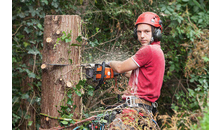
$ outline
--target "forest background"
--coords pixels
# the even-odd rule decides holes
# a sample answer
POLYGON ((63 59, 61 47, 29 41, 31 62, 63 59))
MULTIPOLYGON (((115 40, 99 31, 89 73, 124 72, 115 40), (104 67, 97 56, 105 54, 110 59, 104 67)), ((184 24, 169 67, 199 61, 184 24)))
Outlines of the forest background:
MULTIPOLYGON (((87 44, 82 47, 83 56, 82 63, 99 62, 113 60, 123 60, 134 54, 140 46, 138 42, 133 39, 133 35, 134 24, 137 18, 142 12, 149 11, 157 13, 163 21, 163 37, 161 46, 165 54, 166 66, 164 81, 161 92, 161 96, 158 101, 159 106, 158 109, 159 113, 158 122, 163 129, 169 128, 204 129, 209 128, 209 0, 113 0, 74 0, 12 0, 12 46, 10 46, 12 57, 12 90, 11 90, 12 106, 12 128, 15 129, 32 127, 35 121, 35 127, 39 130, 40 124, 41 84, 41 71, 40 66, 42 62, 43 35, 44 29, 43 23, 45 15, 79 15, 82 19, 82 36, 77 40, 82 40, 87 39, 87 44), (23 107, 25 101, 28 106, 33 108, 36 113, 35 120, 31 120, 33 115, 27 112, 27 107, 23 107)), ((103 104, 113 104, 118 100, 105 100, 103 99, 115 96, 109 93, 104 97, 99 97, 104 103, 99 102, 95 108, 91 106, 91 111, 106 106, 103 104)), ((107 85, 100 89, 104 90, 111 86, 107 85)), ((121 84, 126 84, 126 82, 121 81, 121 84)))

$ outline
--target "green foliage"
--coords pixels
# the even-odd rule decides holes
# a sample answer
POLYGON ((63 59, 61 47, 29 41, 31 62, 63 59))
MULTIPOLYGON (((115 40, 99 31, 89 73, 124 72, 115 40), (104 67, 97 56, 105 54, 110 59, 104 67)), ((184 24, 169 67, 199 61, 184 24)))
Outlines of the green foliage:
POLYGON ((66 101, 68 101, 59 107, 61 107, 61 109, 57 111, 59 112, 61 117, 66 119, 70 119, 68 120, 59 120, 61 125, 68 125, 70 123, 74 124, 75 123, 72 118, 73 116, 72 112, 74 111, 76 107, 75 105, 73 106, 72 107, 73 102, 72 91, 71 90, 67 91, 67 97, 66 101))
MULTIPOLYGON (((139 46, 132 36, 135 22, 137 18, 142 12, 149 11, 157 13, 163 21, 163 37, 161 45, 165 55, 166 63, 166 68, 163 86, 160 98, 158 102, 160 105, 159 110, 160 114, 169 113, 170 115, 174 114, 170 108, 180 111, 195 111, 207 106, 207 100, 209 89, 209 75, 208 71, 209 61, 208 43, 209 35, 209 4, 209 0, 161 0, 157 1, 149 0, 139 0, 135 1, 119 0, 98 0, 91 1, 83 0, 78 1, 42 0, 37 1, 31 0, 23 0, 17 1, 13 0, 12 3, 12 94, 12 127, 18 129, 24 119, 31 118, 28 116, 24 116, 27 110, 20 107, 23 99, 34 106, 38 114, 40 112, 41 76, 41 71, 40 66, 42 59, 41 51, 43 46, 44 18, 46 14, 55 15, 80 15, 82 19, 82 35, 76 39, 81 45, 83 49, 83 62, 97 62, 97 59, 102 60, 112 60, 113 57, 118 60, 124 60, 132 55, 138 50, 139 46), (123 57, 118 57, 122 54, 127 55, 123 57), (30 81, 26 85, 24 81, 30 81), (176 95, 171 98, 170 95, 176 95), (200 102, 204 102, 202 106, 200 102), (121 52, 120 54, 115 52, 121 52)), ((96 97, 95 93, 92 86, 87 85, 85 81, 80 81, 78 85, 73 89, 66 92, 68 99, 65 99, 67 105, 62 106, 60 111, 62 116, 69 119, 72 117, 71 112, 68 108, 72 102, 71 96, 74 93, 86 99, 92 96, 96 97), (81 90, 85 90, 84 94, 81 90)), ((70 35, 66 32, 62 32, 62 36, 58 40, 57 45, 60 41, 70 43, 70 46, 76 46, 77 44, 71 42, 70 35)), ((60 124, 67 125, 71 122, 63 120, 60 124)), ((207 126, 208 118, 199 120, 206 122, 204 126, 207 126)), ((193 127, 198 128, 204 128, 202 124, 193 127)), ((40 118, 37 114, 37 124, 39 125, 40 118)), ((32 126, 34 122, 29 121, 28 125, 32 126)), ((106 94, 104 97, 112 96, 112 94, 106 94)), ((107 89, 106 85, 101 89, 107 89)))
POLYGON ((61 32, 64 34, 59 38, 58 37, 55 45, 54 43, 54 50, 55 48, 57 45, 57 44, 61 44, 59 43, 60 39, 61 41, 65 41, 65 43, 71 42, 71 37, 70 39, 71 35, 71 31, 72 31, 71 29, 70 34, 69 32, 67 36, 65 31, 61 32))
POLYGON ((204 130, 208 130, 209 128, 209 109, 207 105, 203 111, 203 115, 199 117, 198 116, 199 122, 198 123, 191 126, 191 129, 194 130, 198 130, 199 129, 204 130))
POLYGON ((89 96, 93 96, 93 94, 94 88, 90 85, 86 84, 86 80, 84 79, 85 80, 80 80, 76 86, 76 87, 73 88, 75 92, 78 96, 82 96, 88 94, 89 96), (85 93, 81 93, 81 92, 82 88, 84 92, 85 90, 85 93))
POLYGON ((60 107, 61 109, 57 111, 59 112, 61 117, 67 119, 65 120, 59 120, 60 124, 63 126, 68 126, 69 124, 73 124, 75 123, 73 119, 73 113, 75 109, 77 106, 72 104, 74 104, 74 94, 76 94, 80 97, 85 96, 93 96, 93 94, 94 88, 90 85, 86 84, 86 80, 80 80, 76 86, 77 87, 70 88, 65 91, 66 95, 62 102, 61 103, 60 107))
MULTIPOLYGON (((41 88, 41 70, 39 64, 41 63, 42 59, 41 51, 43 46, 43 33, 44 29, 43 25, 45 15, 49 13, 50 15, 52 10, 56 10, 56 14, 61 14, 60 9, 54 5, 60 3, 56 0, 53 1, 51 5, 51 1, 43 0, 38 1, 28 0, 21 0, 17 1, 13 0, 12 3, 12 80, 12 105, 13 103, 12 110, 12 125, 13 129, 19 129, 19 127, 23 125, 24 121, 30 118, 30 116, 23 116, 28 115, 27 111, 25 107, 24 103, 31 105, 30 109, 34 109, 38 114, 40 111, 40 106, 41 94, 40 96, 41 88)), ((37 122, 30 121, 27 123, 30 130, 34 123, 39 127, 39 116, 34 117, 37 119, 37 122)))
POLYGON ((200 107, 203 107, 207 106, 207 103, 209 91, 209 79, 208 75, 203 75, 199 76, 191 75, 192 78, 190 80, 191 83, 195 83, 196 87, 194 88, 187 88, 187 93, 185 93, 182 91, 178 92, 180 93, 175 94, 175 96, 177 100, 177 105, 176 105, 173 103, 171 108, 177 111, 182 111, 189 110, 194 111, 200 108, 200 107), (200 102, 202 102, 202 106, 200 104, 200 102))

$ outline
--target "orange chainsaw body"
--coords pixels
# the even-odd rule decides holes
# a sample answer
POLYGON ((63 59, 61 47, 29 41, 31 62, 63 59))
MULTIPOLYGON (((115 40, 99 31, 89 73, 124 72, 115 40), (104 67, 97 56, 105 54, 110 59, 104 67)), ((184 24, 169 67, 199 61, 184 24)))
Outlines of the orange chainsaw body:
MULTIPOLYGON (((106 67, 105 68, 105 73, 104 80, 106 80, 114 78, 114 73, 112 68, 106 67)), ((101 79, 101 74, 96 74, 96 79, 101 79)), ((102 71, 102 66, 101 66, 99 67, 98 67, 96 71, 102 71)))
POLYGON ((104 62, 101 64, 89 64, 86 66, 85 67, 86 71, 86 75, 87 79, 93 79, 94 82, 99 82, 99 83, 95 88, 95 90, 99 88, 98 87, 102 85, 103 84, 105 84, 105 80, 112 79, 119 75, 119 73, 114 72, 112 68, 108 65, 104 64, 106 63, 104 62))

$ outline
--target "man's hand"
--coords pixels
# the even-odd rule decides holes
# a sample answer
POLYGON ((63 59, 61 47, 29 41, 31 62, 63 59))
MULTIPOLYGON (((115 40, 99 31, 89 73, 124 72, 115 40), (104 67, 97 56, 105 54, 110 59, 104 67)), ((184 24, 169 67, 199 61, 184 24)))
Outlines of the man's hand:
POLYGON ((129 71, 125 72, 124 76, 128 78, 130 78, 132 71, 129 71))

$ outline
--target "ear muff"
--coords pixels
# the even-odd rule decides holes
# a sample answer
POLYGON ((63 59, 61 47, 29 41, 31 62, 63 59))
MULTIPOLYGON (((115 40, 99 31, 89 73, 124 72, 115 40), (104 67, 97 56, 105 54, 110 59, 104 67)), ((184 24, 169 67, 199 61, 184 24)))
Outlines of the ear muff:
POLYGON ((155 42, 160 41, 161 41, 162 37, 161 29, 162 27, 163 28, 162 24, 162 20, 159 20, 159 24, 161 25, 161 28, 158 27, 159 28, 155 28, 153 33, 154 41, 157 41, 155 42))
POLYGON ((159 28, 155 28, 153 35, 154 41, 157 41, 155 42, 160 41, 161 41, 162 37, 161 29, 159 28))
POLYGON ((134 39, 137 40, 138 40, 137 31, 137 27, 135 27, 133 34, 134 39))

